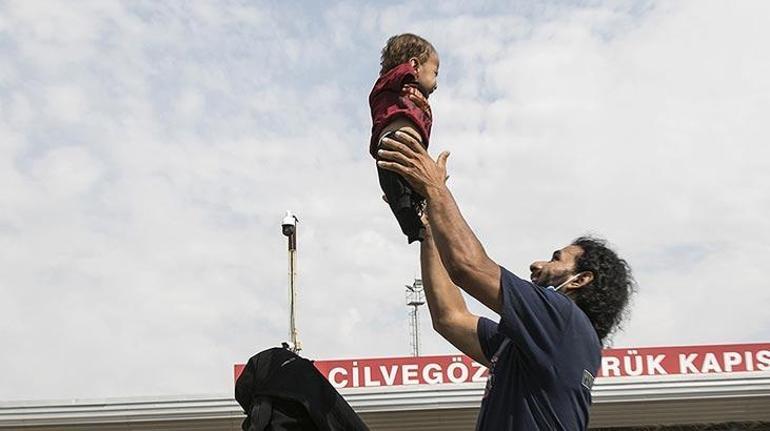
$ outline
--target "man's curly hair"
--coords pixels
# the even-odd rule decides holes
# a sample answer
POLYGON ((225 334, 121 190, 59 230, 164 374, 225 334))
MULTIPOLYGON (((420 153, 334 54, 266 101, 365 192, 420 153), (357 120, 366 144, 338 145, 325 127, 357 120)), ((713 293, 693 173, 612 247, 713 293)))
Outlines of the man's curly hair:
POLYGON ((625 316, 625 310, 631 295, 636 291, 636 284, 631 273, 631 269, 625 260, 618 257, 614 251, 607 247, 606 241, 590 236, 582 236, 571 243, 582 248, 582 253, 576 260, 576 272, 591 271, 595 279, 588 285, 575 291, 575 303, 588 317, 595 329, 600 340, 604 341, 607 336, 616 330, 625 316))
POLYGON ((432 53, 437 52, 432 44, 423 38, 419 36, 409 33, 402 34, 390 37, 387 42, 381 53, 381 68, 380 75, 401 64, 406 62, 411 58, 416 58, 422 63, 426 62, 432 53))

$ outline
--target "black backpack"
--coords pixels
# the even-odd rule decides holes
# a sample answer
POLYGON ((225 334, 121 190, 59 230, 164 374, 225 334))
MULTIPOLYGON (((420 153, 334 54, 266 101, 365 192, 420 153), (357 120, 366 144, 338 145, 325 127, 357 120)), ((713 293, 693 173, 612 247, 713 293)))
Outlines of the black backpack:
POLYGON ((271 348, 257 354, 250 358, 235 385, 235 397, 247 416, 242 425, 243 431, 271 431, 288 430, 329 431, 346 430, 355 431, 368 429, 358 415, 311 362, 284 348, 271 348))

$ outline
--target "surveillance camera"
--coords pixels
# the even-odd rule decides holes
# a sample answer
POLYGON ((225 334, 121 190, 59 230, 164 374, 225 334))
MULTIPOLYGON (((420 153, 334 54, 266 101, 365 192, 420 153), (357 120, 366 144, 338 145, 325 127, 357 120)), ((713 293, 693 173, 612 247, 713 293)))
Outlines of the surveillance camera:
POLYGON ((298 220, 296 216, 289 211, 287 211, 285 216, 282 221, 282 231, 285 236, 289 236, 293 235, 296 231, 296 224, 298 220))

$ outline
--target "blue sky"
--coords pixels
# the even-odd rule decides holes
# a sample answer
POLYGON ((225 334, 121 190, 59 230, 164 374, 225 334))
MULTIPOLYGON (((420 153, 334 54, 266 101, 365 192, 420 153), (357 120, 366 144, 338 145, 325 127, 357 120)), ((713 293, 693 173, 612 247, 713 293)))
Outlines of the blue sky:
MULTIPOLYGON (((767 2, 678 2, 502 2, 421 4, 417 2, 89 2, 5 1, 0 2, 0 289, 0 400, 231 392, 231 365, 287 338, 286 245, 278 224, 286 208, 299 214, 299 328, 307 356, 314 358, 396 356, 410 353, 403 287, 418 273, 417 248, 406 244, 382 201, 367 146, 370 121, 366 98, 378 71, 379 50, 390 35, 410 31, 431 39, 442 57, 438 91, 431 98, 435 119, 431 151, 451 150, 449 186, 492 258, 525 277, 530 263, 586 232, 606 237, 633 266, 640 288, 625 330, 613 339, 617 347, 769 341, 770 299, 764 268, 770 251, 770 156, 767 114, 770 110, 770 54, 765 48, 767 2)), ((453 352, 423 318, 423 352, 437 354, 453 352)), ((474 302, 475 312, 490 314, 474 302)))

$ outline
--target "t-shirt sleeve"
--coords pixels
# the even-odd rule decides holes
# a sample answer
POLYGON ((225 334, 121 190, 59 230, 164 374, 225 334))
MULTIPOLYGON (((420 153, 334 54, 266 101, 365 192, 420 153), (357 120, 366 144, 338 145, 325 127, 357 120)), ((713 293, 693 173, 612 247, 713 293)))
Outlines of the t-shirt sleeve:
POLYGON ((574 310, 569 299, 560 293, 539 287, 530 282, 521 279, 501 266, 501 282, 502 295, 501 320, 498 326, 498 331, 510 338, 525 359, 531 361, 532 366, 543 365, 552 363, 552 359, 557 352, 562 336, 565 332, 574 310))
POLYGON ((498 349, 505 337, 498 329, 498 324, 491 320, 485 317, 479 317, 477 324, 477 332, 482 351, 487 360, 490 361, 495 353, 498 349))

